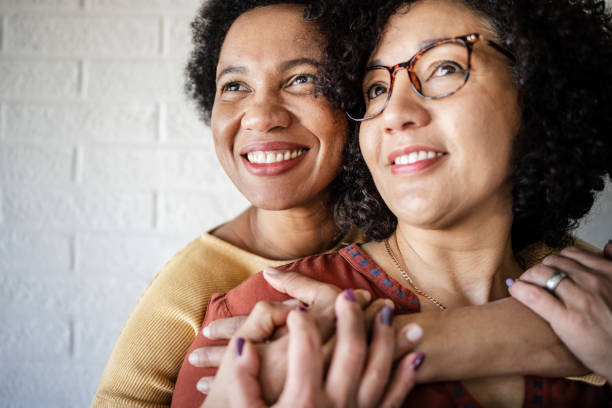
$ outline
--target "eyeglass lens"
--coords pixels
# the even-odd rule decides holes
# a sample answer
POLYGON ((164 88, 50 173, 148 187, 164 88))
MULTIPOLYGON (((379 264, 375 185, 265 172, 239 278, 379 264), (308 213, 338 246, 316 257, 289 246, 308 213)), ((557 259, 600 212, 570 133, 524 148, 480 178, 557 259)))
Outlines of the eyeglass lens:
MULTIPOLYGON (((469 48, 463 41, 451 41, 439 44, 416 55, 412 60, 412 66, 406 67, 414 74, 409 76, 414 90, 420 95, 428 99, 438 99, 452 94, 464 85, 469 75, 469 48)), ((397 66, 392 74, 388 68, 382 67, 376 67, 368 70, 363 81, 364 104, 359 112, 349 112, 349 115, 355 119, 362 119, 376 116, 382 112, 388 103, 391 96, 392 89, 395 85, 393 76, 401 73, 403 67, 397 66)))

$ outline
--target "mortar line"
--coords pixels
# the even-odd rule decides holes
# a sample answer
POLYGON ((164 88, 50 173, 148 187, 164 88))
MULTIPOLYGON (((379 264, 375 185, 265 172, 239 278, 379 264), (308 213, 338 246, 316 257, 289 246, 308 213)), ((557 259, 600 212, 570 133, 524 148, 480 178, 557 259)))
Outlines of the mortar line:
POLYGON ((158 116, 157 127, 158 125, 157 134, 157 141, 161 143, 167 142, 168 135, 167 134, 167 104, 162 101, 160 101, 157 106, 158 110, 158 116))
POLYGON ((83 161, 83 154, 84 154, 82 146, 76 146, 73 151, 72 172, 72 182, 78 185, 82 183, 83 161))

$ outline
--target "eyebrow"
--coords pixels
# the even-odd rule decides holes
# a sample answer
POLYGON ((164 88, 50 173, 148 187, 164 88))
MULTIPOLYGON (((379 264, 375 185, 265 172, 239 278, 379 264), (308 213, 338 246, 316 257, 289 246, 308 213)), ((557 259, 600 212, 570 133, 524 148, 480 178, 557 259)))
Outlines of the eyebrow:
POLYGON ((217 83, 221 77, 228 74, 233 73, 245 73, 248 71, 246 67, 242 66, 233 65, 226 68, 219 72, 216 78, 217 83))
MULTIPOLYGON (((441 40, 443 40, 448 38, 450 37, 440 37, 442 38, 427 39, 422 41, 417 44, 417 52, 432 45, 437 42, 441 40)), ((376 59, 368 63, 367 67, 375 66, 378 65, 382 65, 382 61, 380 59, 376 59)))
MULTIPOLYGON (((310 65, 318 69, 321 65, 320 61, 310 58, 297 58, 283 62, 280 66, 280 71, 283 72, 291 69, 297 66, 304 65, 310 65)), ((228 74, 233 73, 238 73, 243 74, 248 72, 247 67, 243 66, 236 65, 232 65, 220 71, 216 78, 217 83, 221 77, 228 74)))
POLYGON ((314 67, 319 68, 321 64, 320 62, 314 59, 310 58, 299 58, 295 59, 286 61, 281 64, 280 69, 282 71, 286 71, 300 65, 310 65, 314 67))

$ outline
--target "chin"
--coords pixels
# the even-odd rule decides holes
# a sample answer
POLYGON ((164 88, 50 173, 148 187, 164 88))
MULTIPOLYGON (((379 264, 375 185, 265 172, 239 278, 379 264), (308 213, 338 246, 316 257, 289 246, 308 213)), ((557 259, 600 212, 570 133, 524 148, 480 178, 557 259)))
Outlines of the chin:
POLYGON ((293 208, 299 205, 299 200, 296 200, 295 195, 281 196, 275 195, 272 197, 268 195, 260 195, 258 194, 253 196, 245 195, 247 199, 254 207, 265 210, 270 211, 279 211, 288 210, 293 208))

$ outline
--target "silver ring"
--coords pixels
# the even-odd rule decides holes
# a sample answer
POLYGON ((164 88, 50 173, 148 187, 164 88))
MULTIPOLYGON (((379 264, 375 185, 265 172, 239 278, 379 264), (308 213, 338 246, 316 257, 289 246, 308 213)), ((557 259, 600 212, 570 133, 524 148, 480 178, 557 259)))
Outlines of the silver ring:
POLYGON ((557 271, 547 280, 545 285, 547 290, 553 294, 560 283, 563 279, 567 278, 567 274, 565 272, 561 271, 557 271))

